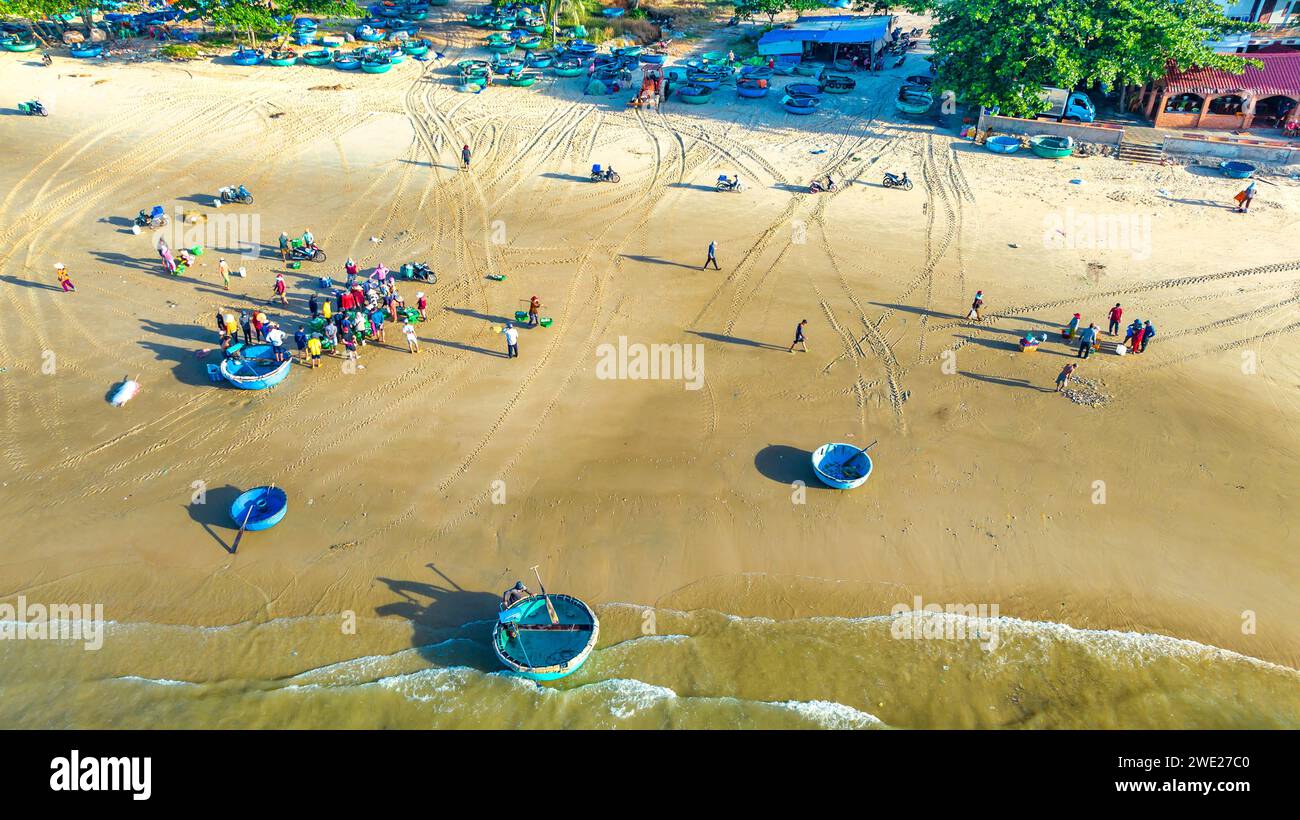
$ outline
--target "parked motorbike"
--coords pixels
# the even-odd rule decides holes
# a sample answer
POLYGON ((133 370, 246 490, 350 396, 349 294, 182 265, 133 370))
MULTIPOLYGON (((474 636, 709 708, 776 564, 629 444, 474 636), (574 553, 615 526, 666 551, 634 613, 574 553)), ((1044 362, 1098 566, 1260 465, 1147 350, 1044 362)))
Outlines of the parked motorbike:
POLYGON ((309 261, 322 262, 326 261, 326 253, 314 244, 306 247, 299 246, 290 248, 289 256, 290 260, 296 261, 309 260, 309 261))
POLYGON ((150 210, 141 209, 134 221, 135 225, 140 228, 159 228, 168 225, 168 218, 162 206, 155 206, 150 210))
POLYGON ((41 57, 41 61, 43 66, 48 66, 52 65, 52 58, 49 52, 43 52, 41 57))
POLYGON ((618 183, 621 178, 618 173, 611 168, 603 169, 598 165, 592 167, 591 176, 591 180, 595 182, 607 182, 618 183))
POLYGON ((221 203, 253 204, 253 196, 243 184, 236 186, 225 186, 218 191, 221 203))
POLYGON ((48 116, 48 111, 44 105, 38 99, 25 102, 18 103, 18 110, 25 115, 34 116, 48 116))
POLYGON ((716 191, 741 191, 741 184, 738 175, 733 179, 724 174, 718 177, 715 187, 716 191))
POLYGON ((913 184, 905 171, 901 176, 887 172, 884 174, 883 185, 887 188, 897 188, 905 190, 912 190, 913 184))
POLYGON ((427 263, 406 263, 399 269, 400 277, 409 280, 414 279, 432 284, 436 284, 437 280, 436 274, 427 263))
POLYGON ((809 193, 832 192, 837 189, 836 184, 829 175, 824 182, 820 180, 815 180, 809 185, 809 193))

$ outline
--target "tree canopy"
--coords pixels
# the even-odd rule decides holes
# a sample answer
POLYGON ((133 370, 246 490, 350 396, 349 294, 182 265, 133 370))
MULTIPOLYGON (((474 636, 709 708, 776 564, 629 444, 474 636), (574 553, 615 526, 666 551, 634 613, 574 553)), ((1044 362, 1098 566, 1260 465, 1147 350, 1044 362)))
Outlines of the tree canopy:
POLYGON ((1068 88, 1101 84, 1111 87, 1139 85, 1163 76, 1171 64, 1179 69, 1208 66, 1240 74, 1248 60, 1236 55, 1215 52, 1208 44, 1230 34, 1257 30, 1257 25, 1228 19, 1217 0, 913 0, 908 9, 928 12, 937 20, 931 31, 937 88, 950 89, 967 103, 1000 107, 1005 114, 1031 117, 1045 108, 1039 90, 1043 85, 1068 88))

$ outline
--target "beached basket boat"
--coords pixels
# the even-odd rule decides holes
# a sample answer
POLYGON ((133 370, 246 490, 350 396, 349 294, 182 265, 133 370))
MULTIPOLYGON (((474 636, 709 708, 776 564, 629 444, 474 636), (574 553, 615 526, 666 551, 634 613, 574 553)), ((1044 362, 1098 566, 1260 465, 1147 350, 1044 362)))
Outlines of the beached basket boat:
POLYGON ((402 51, 406 54, 413 57, 426 55, 432 45, 432 41, 422 38, 420 39, 408 40, 401 45, 402 51))
POLYGON ((333 57, 333 64, 335 68, 351 71, 360 69, 361 65, 361 61, 359 57, 353 54, 348 54, 341 50, 335 50, 333 57))
POLYGON ((846 490, 856 488, 866 482, 873 470, 873 463, 870 457, 860 448, 855 445, 843 443, 829 443, 818 448, 811 456, 812 465, 815 473, 822 482, 833 488, 846 490))
POLYGON ((692 104, 704 104, 710 101, 712 97, 712 91, 705 87, 693 84, 680 86, 675 90, 678 97, 683 103, 692 104))
POLYGON ((1250 178, 1256 171, 1257 167, 1252 164, 1240 161, 1224 161, 1220 163, 1219 168, 1224 175, 1231 178, 1240 179, 1250 178))
POLYGON ((253 49, 245 47, 240 47, 232 56, 232 60, 236 65, 247 66, 251 66, 259 64, 264 58, 264 52, 259 49, 253 49))
POLYGON ((514 51, 516 47, 515 42, 502 38, 496 35, 488 39, 485 45, 490 50, 499 53, 509 53, 514 51))
POLYGON ((71 57, 82 59, 96 58, 100 56, 103 51, 102 47, 96 44, 83 43, 71 46, 69 52, 71 57))
POLYGON ((815 63, 801 63, 793 66, 793 73, 801 76, 814 77, 818 75, 823 67, 815 63))
POLYGON ((230 515, 236 525, 250 531, 266 530, 278 524, 284 517, 287 511, 287 493, 281 488, 264 486, 252 489, 238 496, 231 504, 230 515))
POLYGON ((301 57, 303 63, 314 66, 323 66, 329 64, 332 59, 332 53, 324 49, 305 52, 301 57))
POLYGON ((381 29, 377 29, 368 25, 357 26, 353 33, 357 39, 366 42, 379 42, 385 39, 386 33, 381 29))
POLYGON ((560 77, 577 77, 584 73, 585 69, 582 64, 571 60, 556 62, 553 67, 554 73, 560 77))
POLYGON ((534 68, 546 68, 551 66, 555 60, 555 55, 549 52, 538 53, 534 52, 526 55, 525 60, 525 65, 534 68))
POLYGON ((243 389, 260 390, 275 386, 286 378, 292 366, 292 360, 288 358, 282 362, 273 361, 274 351, 272 345, 253 345, 249 346, 237 344, 230 347, 229 352, 237 353, 238 357, 224 358, 219 367, 222 376, 230 383, 243 389))
POLYGON ((270 66, 283 67, 293 66, 297 62, 298 56, 292 49, 286 50, 273 50, 266 55, 265 63, 270 66))
POLYGON ((1048 158, 1062 158, 1070 156, 1073 151, 1073 140, 1068 137, 1060 137, 1044 135, 1040 135, 1030 138, 1030 146, 1034 153, 1041 157, 1048 158))
POLYGON ((740 71, 740 79, 772 79, 775 73, 773 69, 765 65, 752 65, 744 66, 740 71))
POLYGON ((1011 154, 1017 152, 1021 147, 1021 143, 1018 137, 1003 135, 988 137, 984 144, 987 149, 992 152, 1002 154, 1011 154))
POLYGON ((928 93, 909 93, 900 94, 895 100, 896 109, 905 114, 917 116, 926 114, 933 105, 933 97, 928 93))
POLYGON ((666 55, 655 53, 642 53, 639 57, 639 62, 649 65, 663 65, 666 61, 666 55))
POLYGON ((588 57, 594 54, 597 50, 597 46, 584 40, 578 39, 574 39, 566 42, 566 49, 576 55, 588 57))
POLYGON ((817 97, 821 95, 821 89, 820 85, 812 83, 796 82, 787 84, 784 88, 784 93, 790 96, 817 97))
POLYGON ((466 24, 475 28, 486 28, 492 20, 489 16, 481 14, 470 13, 466 15, 465 20, 466 24))
POLYGON ((788 94, 783 97, 781 104, 785 111, 792 114, 803 116, 813 114, 818 110, 821 100, 817 97, 798 95, 790 95, 788 94))
POLYGON ((361 57, 361 69, 364 73, 377 74, 384 73, 391 69, 393 64, 391 60, 390 55, 386 52, 370 52, 361 57))
POLYGON ((37 42, 33 40, 10 39, 3 42, 3 48, 8 51, 15 52, 29 52, 37 48, 37 42))
POLYGON ((509 74, 506 79, 506 83, 511 86, 518 87, 528 87, 534 85, 541 77, 540 72, 532 71, 517 71, 509 74))
POLYGON ((628 46, 615 48, 611 51, 615 56, 628 58, 639 57, 643 51, 643 47, 638 45, 628 46))
POLYGON ((736 85, 737 95, 743 98, 760 98, 766 96, 769 90, 768 83, 766 79, 750 78, 742 78, 737 81, 736 85))
POLYGON ((532 595, 501 611, 492 631, 493 646, 498 659, 508 668, 534 681, 549 681, 562 678, 577 670, 586 660, 596 645, 599 635, 599 621, 590 607, 582 601, 568 594, 532 595), (558 623, 551 623, 547 603, 555 610, 558 623))
POLYGON ((847 93, 856 88, 856 82, 852 77, 842 74, 823 74, 821 80, 820 87, 825 93, 840 94, 847 93))

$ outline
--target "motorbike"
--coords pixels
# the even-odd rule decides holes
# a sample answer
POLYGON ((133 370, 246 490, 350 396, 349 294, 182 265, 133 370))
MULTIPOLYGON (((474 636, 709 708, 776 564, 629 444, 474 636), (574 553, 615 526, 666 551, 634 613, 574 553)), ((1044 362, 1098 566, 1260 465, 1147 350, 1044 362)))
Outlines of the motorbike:
POLYGON ((598 164, 592 167, 591 176, 591 180, 595 182, 607 182, 618 183, 621 179, 618 173, 611 168, 603 169, 598 164))
POLYGON ((159 228, 168 225, 168 218, 162 206, 158 205, 148 211, 141 209, 134 221, 135 225, 140 228, 159 228))
POLYGON ((913 187, 913 183, 908 177, 906 172, 903 172, 901 176, 887 172, 884 174, 883 185, 887 188, 898 188, 904 190, 911 190, 913 187))
POLYGON ((923 33, 923 29, 919 27, 911 29, 909 33, 910 37, 914 38, 918 37, 923 33))
POLYGON ((907 56, 905 51, 898 56, 897 60, 893 63, 893 68, 899 68, 905 64, 907 56))
POLYGON ((41 57, 41 61, 43 66, 48 66, 52 65, 52 58, 49 52, 43 52, 41 57))
POLYGON ((322 262, 326 261, 326 253, 314 244, 306 247, 301 246, 291 247, 289 253, 290 260, 295 261, 310 260, 308 261, 322 262))
POLYGON ((741 191, 741 184, 738 175, 734 179, 722 174, 718 178, 714 188, 718 191, 741 191))
POLYGON ((399 270, 400 277, 409 280, 414 279, 432 284, 436 284, 437 280, 436 274, 427 263, 406 263, 399 270))
POLYGON ((221 202, 226 203, 253 204, 253 196, 243 184, 236 186, 227 186, 220 189, 218 193, 221 202))
POLYGON ((830 192, 835 191, 837 187, 835 182, 828 176, 824 183, 820 180, 815 180, 810 184, 809 189, 810 193, 830 192))
POLYGON ((34 116, 48 116, 48 111, 44 105, 38 100, 33 100, 24 102, 18 104, 18 110, 25 115, 34 116))

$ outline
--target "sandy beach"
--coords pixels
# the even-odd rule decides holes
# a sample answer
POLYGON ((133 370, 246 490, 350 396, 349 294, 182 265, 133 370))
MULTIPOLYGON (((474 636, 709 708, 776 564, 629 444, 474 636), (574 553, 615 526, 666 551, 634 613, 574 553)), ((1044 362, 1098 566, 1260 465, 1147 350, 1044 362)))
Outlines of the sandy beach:
MULTIPOLYGON (((1294 254, 1300 179, 1269 174, 1249 215, 1230 209, 1239 184, 1206 168, 992 154, 928 120, 908 121, 891 104, 900 79, 923 63, 868 76, 813 117, 789 116, 770 98, 630 110, 626 94, 586 98, 581 78, 459 94, 451 78, 454 60, 482 54, 470 29, 443 25, 428 32, 446 58, 369 77, 307 66, 242 68, 221 62, 106 64, 2 55, 0 86, 50 105, 51 117, 0 116, 0 412, 0 598, 103 603, 106 619, 161 631, 95 657, 7 645, 5 653, 44 653, 68 681, 129 677, 211 684, 276 679, 447 641, 481 642, 502 590, 540 564, 548 589, 582 596, 609 622, 578 690, 628 679, 690 695, 841 704, 893 726, 1069 725, 1070 697, 1100 685, 1083 666, 1039 689, 1051 719, 1026 719, 1001 683, 948 708, 921 670, 887 684, 915 695, 878 698, 852 665, 825 675, 843 682, 828 696, 809 670, 836 664, 793 637, 785 654, 757 648, 739 624, 851 623, 911 602, 992 604, 1007 618, 1214 646, 1179 674, 1186 689, 1220 656, 1239 687, 1276 712, 1219 712, 1222 725, 1296 725, 1300 719, 1296 461, 1300 451, 1300 263, 1294 254), (219 358, 214 313, 259 307, 293 333, 322 274, 340 280, 349 255, 364 269, 427 260, 440 281, 401 289, 430 299, 414 356, 394 328, 347 373, 336 358, 258 393, 209 382, 205 367, 219 358), (209 247, 184 277, 164 275, 148 235, 129 230, 136 211, 158 204, 210 218, 257 215, 261 248, 246 259, 234 247, 209 247), (1113 304, 1159 328, 1141 356, 1092 355, 1077 371, 1100 398, 1094 407, 1054 393, 1054 377, 1076 354, 1058 333, 1075 311, 1102 328, 1113 304), (702 379, 602 379, 597 361, 619 343, 699 346, 702 379), (228 505, 239 491, 272 481, 290 494, 289 516, 272 531, 247 534, 234 555, 228 505), (873 443, 874 474, 863 488, 843 493, 818 484, 808 456, 825 442, 873 443), (636 638, 702 631, 718 642, 706 659, 683 649, 658 666, 628 659, 636 638), (274 252, 277 235, 310 229, 330 259, 289 271, 274 252), (499 328, 536 293, 553 325, 520 330, 520 358, 507 360, 499 328), (715 682, 751 658, 782 691, 733 691, 715 682), (257 196, 254 206, 211 207, 218 187, 243 183, 257 196), (115 383, 137 375, 143 391, 122 409, 104 400, 115 383), (247 270, 225 292, 215 268, 221 257, 247 270), (288 309, 268 303, 277 271, 289 280, 288 309), (592 163, 616 167, 620 184, 588 182, 592 163), (808 181, 830 173, 842 184, 833 193, 808 194, 808 181), (883 189, 883 172, 909 172, 914 190, 883 189), (787 352, 798 320, 807 318, 807 352, 787 352), (1036 354, 1016 348, 1026 330, 1049 336, 1036 354), (741 175, 741 193, 712 190, 722 173, 741 175), (1118 223, 1132 228, 1117 248, 1097 239, 1118 223), (984 291, 984 320, 964 319, 976 289, 984 291), (66 264, 77 291, 59 291, 54 264, 66 264), (712 240, 721 270, 700 270, 712 240), (469 170, 458 168, 463 143, 474 150, 469 170), (349 612, 361 628, 339 632, 349 612)), ((879 663, 954 665, 966 650, 848 637, 839 646, 877 646, 879 663)), ((420 651, 367 681, 428 669, 492 668, 480 646, 450 660, 420 651)), ((295 710, 232 713, 204 725, 290 725, 295 710)), ((82 704, 47 718, 56 725, 105 725, 109 718, 82 704)), ((1147 724, 1138 707, 1107 711, 1103 725, 1147 724)), ((29 671, 7 681, 39 703, 44 696, 29 671)), ((353 721, 343 703, 318 714, 325 725, 353 721)), ((571 710, 552 701, 549 725, 574 725, 571 710)), ((185 708, 139 696, 182 724, 185 708)), ((1134 684, 1135 699, 1169 681, 1134 684)), ((1118 666, 1145 664, 1117 648, 1118 666)))

